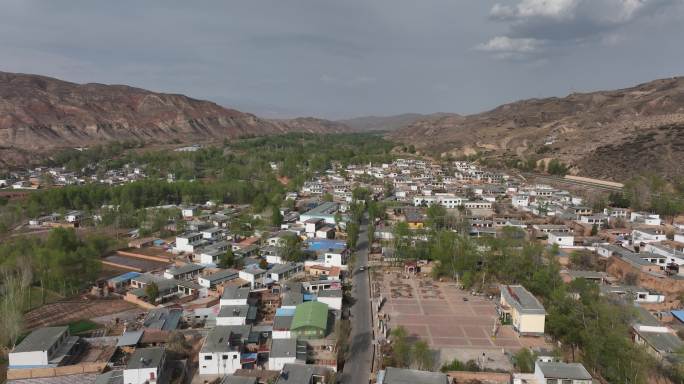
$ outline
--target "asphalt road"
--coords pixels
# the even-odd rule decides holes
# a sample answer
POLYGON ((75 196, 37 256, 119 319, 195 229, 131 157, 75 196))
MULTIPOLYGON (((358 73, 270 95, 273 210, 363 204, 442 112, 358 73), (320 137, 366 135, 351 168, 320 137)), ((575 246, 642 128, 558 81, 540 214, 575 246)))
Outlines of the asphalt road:
POLYGON ((367 270, 360 271, 359 267, 367 267, 369 246, 368 242, 367 223, 361 225, 352 280, 353 282, 352 293, 355 303, 350 307, 351 318, 350 351, 340 378, 340 383, 353 384, 365 384, 369 382, 371 368, 372 348, 372 330, 369 283, 367 270))

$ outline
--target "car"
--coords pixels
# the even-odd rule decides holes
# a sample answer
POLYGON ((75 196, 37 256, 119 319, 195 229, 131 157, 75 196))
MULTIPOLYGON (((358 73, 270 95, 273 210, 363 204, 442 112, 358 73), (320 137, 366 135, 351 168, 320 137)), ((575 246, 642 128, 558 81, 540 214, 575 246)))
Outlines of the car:
POLYGON ((462 298, 464 302, 466 302, 470 300, 466 297, 464 297, 462 298))
POLYGON ((361 271, 365 271, 365 267, 363 266, 362 266, 358 269, 361 271))

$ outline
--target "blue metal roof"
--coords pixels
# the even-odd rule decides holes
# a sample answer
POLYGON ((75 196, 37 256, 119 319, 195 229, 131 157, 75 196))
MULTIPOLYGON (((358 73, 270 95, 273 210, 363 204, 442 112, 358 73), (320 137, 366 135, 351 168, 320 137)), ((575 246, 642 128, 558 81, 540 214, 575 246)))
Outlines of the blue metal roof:
POLYGON ((671 313, 675 318, 682 322, 684 322, 684 310, 672 310, 671 313))
POLYGON ((117 283, 127 281, 137 277, 141 275, 139 272, 135 272, 131 271, 133 272, 128 272, 118 276, 110 278, 108 281, 117 283))
POLYGON ((275 316, 294 316, 295 312, 295 308, 278 308, 277 310, 276 308, 276 312, 275 316))
POLYGON ((308 249, 316 251, 321 250, 333 249, 340 250, 344 250, 346 247, 346 242, 337 240, 321 239, 317 239, 315 240, 308 240, 306 241, 308 249))

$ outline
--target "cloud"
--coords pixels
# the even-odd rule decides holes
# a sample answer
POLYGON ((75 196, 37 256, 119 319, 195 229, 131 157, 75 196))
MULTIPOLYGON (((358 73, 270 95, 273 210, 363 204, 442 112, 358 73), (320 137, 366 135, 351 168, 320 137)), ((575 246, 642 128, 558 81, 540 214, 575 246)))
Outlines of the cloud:
POLYGON ((498 52, 505 49, 494 49, 499 46, 504 47, 508 46, 521 48, 513 51, 519 53, 540 52, 541 45, 533 45, 534 41, 548 42, 542 47, 546 49, 584 43, 588 41, 602 43, 619 41, 621 28, 640 19, 662 12, 670 6, 684 3, 684 0, 518 0, 515 5, 495 4, 491 9, 489 15, 492 20, 507 24, 509 31, 503 36, 497 36, 480 47, 493 47, 482 51, 498 52))
POLYGON ((487 42, 478 46, 477 49, 488 52, 504 52, 527 53, 538 51, 543 44, 544 41, 533 38, 512 38, 505 36, 498 36, 491 39, 487 42))

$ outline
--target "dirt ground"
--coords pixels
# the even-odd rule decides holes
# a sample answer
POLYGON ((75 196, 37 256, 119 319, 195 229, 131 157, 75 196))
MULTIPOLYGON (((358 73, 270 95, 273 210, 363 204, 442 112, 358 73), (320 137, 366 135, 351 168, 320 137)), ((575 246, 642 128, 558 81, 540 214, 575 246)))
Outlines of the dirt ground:
POLYGON ((407 330, 410 337, 427 341, 430 346, 440 352, 440 360, 444 362, 457 358, 466 360, 475 359, 485 353, 492 366, 504 369, 509 364, 505 354, 514 353, 524 346, 545 346, 544 338, 520 338, 511 326, 497 326, 494 334, 497 316, 496 307, 496 298, 490 299, 483 296, 473 296, 468 292, 461 290, 454 282, 435 282, 430 278, 411 275, 407 277, 400 269, 393 269, 389 274, 385 272, 378 276, 380 291, 385 300, 381 311, 389 315, 391 328, 402 326, 407 330))
POLYGON ((32 329, 37 327, 67 324, 74 321, 84 319, 91 319, 136 308, 133 304, 120 299, 80 299, 76 298, 57 302, 44 305, 25 314, 24 319, 26 329, 32 329))

